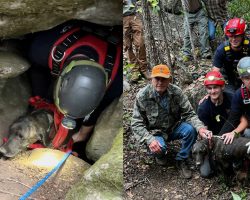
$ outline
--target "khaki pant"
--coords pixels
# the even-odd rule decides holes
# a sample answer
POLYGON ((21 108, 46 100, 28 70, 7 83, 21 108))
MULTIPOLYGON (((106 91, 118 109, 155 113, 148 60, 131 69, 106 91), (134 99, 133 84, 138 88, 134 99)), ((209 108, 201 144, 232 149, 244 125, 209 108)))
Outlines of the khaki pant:
POLYGON ((130 63, 134 64, 134 66, 132 70, 132 74, 134 72, 147 72, 146 55, 142 29, 142 23, 140 19, 135 15, 129 15, 131 16, 127 16, 123 17, 123 29, 124 47, 125 53, 127 50, 128 58, 130 63), (133 50, 133 44, 134 46, 135 53, 133 50))

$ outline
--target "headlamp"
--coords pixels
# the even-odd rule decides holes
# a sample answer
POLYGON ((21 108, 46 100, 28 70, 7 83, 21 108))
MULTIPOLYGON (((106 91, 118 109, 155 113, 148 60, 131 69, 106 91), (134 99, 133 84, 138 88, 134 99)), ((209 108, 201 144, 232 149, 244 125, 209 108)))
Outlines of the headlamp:
POLYGON ((227 30, 232 34, 236 32, 238 30, 235 28, 231 28, 227 30))
POLYGON ((208 78, 207 79, 211 81, 214 80, 215 80, 215 76, 208 76, 208 78))
POLYGON ((76 121, 73 119, 67 116, 65 116, 62 121, 61 124, 62 122, 62 126, 68 129, 70 129, 70 130, 75 128, 76 126, 76 121))

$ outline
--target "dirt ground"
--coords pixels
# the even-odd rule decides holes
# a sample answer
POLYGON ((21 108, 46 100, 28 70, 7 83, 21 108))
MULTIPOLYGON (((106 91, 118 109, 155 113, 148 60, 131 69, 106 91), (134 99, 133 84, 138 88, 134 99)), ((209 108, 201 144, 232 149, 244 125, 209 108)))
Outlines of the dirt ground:
POLYGON ((132 112, 135 95, 137 92, 146 83, 141 83, 136 85, 132 85, 130 91, 124 93, 124 137, 124 189, 125 187, 124 199, 131 200, 129 199, 137 200, 141 199, 146 200, 162 200, 160 199, 168 200, 172 199, 189 200, 226 200, 233 199, 231 192, 233 192, 239 195, 244 199, 250 200, 250 186, 248 185, 244 187, 232 180, 232 186, 227 186, 222 176, 217 176, 210 179, 204 179, 199 176, 199 172, 191 158, 190 164, 193 174, 192 179, 186 180, 180 177, 176 168, 174 159, 179 147, 179 143, 176 142, 169 144, 168 160, 168 164, 164 167, 157 165, 153 157, 151 157, 143 146, 138 146, 132 135, 130 127, 130 119, 132 112))
MULTIPOLYGON (((35 166, 29 163, 30 162, 29 157, 33 156, 29 154, 25 153, 21 155, 13 160, 6 160, 0 159, 0 200, 17 200, 46 175, 52 169, 46 168, 48 169, 35 166)), ((82 170, 86 169, 90 166, 80 159, 73 156, 70 156, 61 169, 56 172, 35 192, 27 199, 40 200, 64 200, 68 191, 73 185, 79 181, 82 176, 82 170)))

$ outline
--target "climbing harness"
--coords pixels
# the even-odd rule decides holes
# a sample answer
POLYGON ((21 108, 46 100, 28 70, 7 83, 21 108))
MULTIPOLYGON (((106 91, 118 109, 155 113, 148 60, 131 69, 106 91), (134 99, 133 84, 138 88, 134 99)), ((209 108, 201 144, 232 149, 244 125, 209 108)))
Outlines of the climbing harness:
POLYGON ((241 86, 241 95, 243 99, 243 103, 246 104, 250 104, 250 92, 249 91, 243 83, 241 86))
POLYGON ((51 50, 50 55, 48 60, 48 64, 52 75, 58 76, 64 64, 67 59, 75 50, 84 46, 91 50, 95 50, 98 55, 98 61, 100 65, 104 66, 105 71, 108 73, 108 78, 112 81, 115 77, 118 71, 122 51, 119 35, 112 30, 102 30, 102 28, 96 28, 89 26, 84 25, 80 27, 71 27, 67 30, 63 32, 63 34, 54 44, 51 50))
MULTIPOLYGON (((31 97, 29 100, 29 104, 35 108, 36 109, 45 109, 49 111, 52 111, 54 116, 54 129, 55 134, 51 133, 50 136, 50 137, 52 140, 52 146, 56 149, 58 149, 65 152, 72 149, 73 145, 73 141, 71 137, 69 140, 70 141, 67 141, 66 147, 63 147, 62 144, 65 143, 68 135, 69 130, 66 128, 62 126, 63 114, 59 112, 55 105, 47 102, 45 100, 38 96, 34 96, 36 97, 31 97)), ((29 148, 37 148, 37 146, 33 144, 29 145, 29 148)))

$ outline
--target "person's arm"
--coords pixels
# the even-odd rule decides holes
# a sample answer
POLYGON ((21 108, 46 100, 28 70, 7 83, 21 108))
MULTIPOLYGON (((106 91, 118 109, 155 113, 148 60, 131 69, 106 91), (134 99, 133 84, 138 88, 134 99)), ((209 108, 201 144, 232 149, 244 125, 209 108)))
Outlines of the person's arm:
POLYGON ((246 117, 245 116, 241 116, 240 120, 240 124, 233 130, 230 132, 223 134, 222 136, 224 139, 224 144, 230 144, 232 143, 234 138, 238 136, 237 135, 245 130, 248 126, 248 121, 246 117))
POLYGON ((212 136, 212 132, 207 130, 207 128, 198 118, 198 117, 194 111, 191 105, 191 104, 188 99, 187 96, 180 91, 180 95, 178 99, 180 100, 179 104, 181 109, 181 117, 183 120, 184 121, 192 125, 203 139, 204 138, 210 139, 212 136))
POLYGON ((201 120, 204 124, 204 125, 208 127, 208 126, 210 123, 210 117, 209 112, 206 108, 204 104, 205 102, 204 103, 198 106, 197 114, 200 121, 201 120))
POLYGON ((72 136, 72 138, 74 142, 74 143, 82 141, 86 141, 92 131, 94 127, 94 125, 88 126, 82 125, 80 129, 77 133, 72 136))
POLYGON ((240 90, 237 90, 234 95, 231 104, 231 110, 229 114, 229 116, 225 122, 219 134, 220 135, 222 135, 226 133, 232 132, 240 123, 241 116, 243 115, 242 105, 240 104, 242 104, 241 100, 242 102, 241 94, 240 90))
POLYGON ((217 48, 214 55, 213 61, 213 65, 212 70, 215 71, 221 71, 219 70, 223 67, 224 63, 224 49, 223 51, 224 45, 222 44, 218 47, 217 48))
POLYGON ((133 115, 132 114, 131 125, 132 131, 137 141, 138 141, 141 143, 145 143, 149 146, 155 139, 153 135, 151 135, 147 128, 146 124, 148 120, 146 115, 146 111, 142 103, 138 97, 138 95, 134 104, 133 115))

